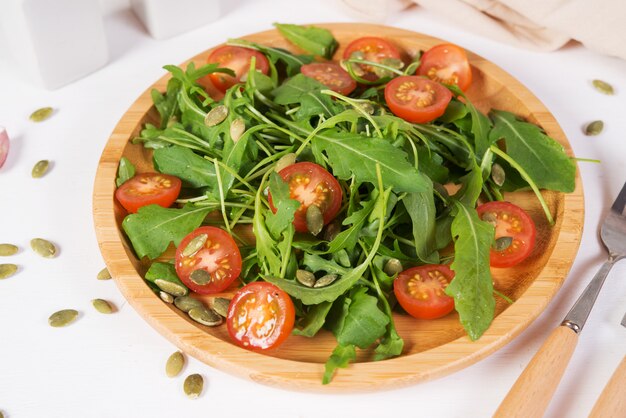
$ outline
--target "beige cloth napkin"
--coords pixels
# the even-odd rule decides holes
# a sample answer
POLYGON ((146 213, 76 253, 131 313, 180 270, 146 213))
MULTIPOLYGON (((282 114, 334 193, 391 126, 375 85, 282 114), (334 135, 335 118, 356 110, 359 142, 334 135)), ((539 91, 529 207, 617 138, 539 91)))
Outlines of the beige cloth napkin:
POLYGON ((461 27, 489 38, 525 48, 543 51, 554 51, 573 39, 598 52, 626 59, 626 0, 342 0, 351 10, 368 20, 383 21, 392 13, 413 4, 417 4, 446 18, 461 27))

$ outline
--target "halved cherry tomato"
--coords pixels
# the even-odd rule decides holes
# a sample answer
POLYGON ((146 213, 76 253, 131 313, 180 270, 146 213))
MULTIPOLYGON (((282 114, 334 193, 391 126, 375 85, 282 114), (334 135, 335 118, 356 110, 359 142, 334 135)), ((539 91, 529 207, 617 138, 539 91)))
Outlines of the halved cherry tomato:
POLYGON ((528 257, 534 248, 536 235, 536 228, 534 222, 524 210, 512 203, 499 201, 493 201, 481 205, 477 207, 477 211, 480 218, 485 221, 495 223, 495 240, 509 237, 513 239, 506 248, 499 250, 493 247, 490 252, 490 265, 494 267, 510 267, 520 263, 528 257))
POLYGON ((232 69, 235 73, 235 77, 222 73, 214 73, 210 74, 211 81, 217 88, 223 92, 240 81, 242 76, 248 73, 250 66, 250 59, 254 56, 256 60, 255 69, 267 75, 269 71, 269 63, 265 55, 258 51, 247 48, 226 45, 218 48, 213 51, 208 58, 208 63, 218 63, 220 66, 232 69))
POLYGON ((327 62, 322 63, 316 63, 306 64, 301 67, 301 73, 306 76, 314 79, 323 84, 334 91, 344 95, 348 95, 356 88, 357 84, 341 66, 335 63, 327 62))
POLYGON ((119 187, 115 192, 115 196, 122 206, 130 213, 136 213, 139 208, 152 204, 156 204, 165 207, 171 206, 177 198, 180 192, 182 184, 181 180, 175 176, 159 173, 141 173, 128 180, 119 187))
POLYGON ((442 317, 451 312, 454 308, 454 299, 445 294, 445 289, 454 277, 454 274, 447 265, 425 265, 408 269, 400 273, 394 281, 394 293, 399 303, 405 311, 415 318, 422 319, 434 319, 442 317))
POLYGON ((472 79, 472 74, 470 65, 464 49, 452 44, 441 44, 433 47, 426 51, 421 58, 421 63, 418 69, 418 75, 426 76, 432 80, 445 84, 456 84, 461 90, 465 91, 470 86, 472 79))
POLYGON ((185 285, 197 293, 204 294, 216 293, 224 290, 241 274, 242 261, 239 249, 231 236, 225 231, 219 228, 210 226, 204 226, 196 229, 186 236, 177 247, 175 257, 175 268, 178 276, 185 285), (201 283, 194 276, 196 270, 203 270, 211 276, 203 276, 210 279, 205 283, 201 283), (190 245, 193 239, 196 245, 190 245))
MULTIPOLYGON (((297 232, 307 232, 306 215, 307 210, 310 205, 317 205, 322 213, 325 225, 332 221, 337 214, 341 206, 343 193, 337 179, 322 167, 314 163, 308 162, 301 162, 287 166, 278 173, 289 186, 291 198, 300 202, 301 204, 295 214, 294 221, 294 225, 297 232)), ((275 213, 277 209, 273 206, 271 194, 268 197, 271 210, 275 213)))
POLYGON ((236 293, 229 306, 227 318, 227 325, 230 336, 238 345, 251 350, 265 350, 274 348, 282 344, 292 331, 295 320, 295 310, 294 305, 289 295, 273 284, 265 282, 253 282, 243 287, 236 293))
POLYGON ((385 100, 391 111, 397 116, 407 121, 415 123, 424 123, 432 121, 444 113, 452 97, 451 92, 441 84, 419 76, 399 76, 390 81, 385 88, 385 100))
MULTIPOLYGON (((376 37, 362 37, 351 42, 344 51, 343 58, 346 59, 352 58, 353 53, 358 52, 362 52, 364 55, 364 60, 379 63, 385 59, 391 58, 394 59, 401 59, 401 54, 397 47, 384 39, 376 37)), ((372 66, 363 65, 359 65, 366 73, 363 78, 370 81, 374 81, 379 78, 373 71, 372 66)))

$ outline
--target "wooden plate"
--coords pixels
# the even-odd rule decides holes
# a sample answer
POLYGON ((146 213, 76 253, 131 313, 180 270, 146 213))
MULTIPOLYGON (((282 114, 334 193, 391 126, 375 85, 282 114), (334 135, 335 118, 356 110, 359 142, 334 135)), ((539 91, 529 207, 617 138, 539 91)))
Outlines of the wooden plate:
MULTIPOLYGON (((284 345, 271 353, 259 354, 239 348, 230 342, 225 326, 210 328, 194 323, 170 305, 161 301, 141 279, 147 268, 134 254, 121 229, 121 222, 125 214, 114 198, 116 172, 120 158, 125 156, 135 163, 139 172, 151 169, 150 152, 128 141, 138 134, 144 122, 158 120, 149 92, 153 88, 164 91, 169 76, 164 76, 148 88, 127 111, 114 130, 101 156, 95 182, 93 203, 96 232, 101 251, 111 273, 124 296, 146 321, 183 351, 212 366, 263 384, 295 390, 316 391, 355 391, 378 390, 408 385, 454 372, 468 366, 489 355, 513 339, 541 313, 560 287, 570 268, 580 243, 584 210, 581 182, 577 175, 575 192, 570 194, 543 192, 557 224, 550 228, 533 193, 521 192, 508 195, 507 199, 525 208, 538 225, 537 247, 529 259, 513 269, 494 269, 495 288, 515 300, 511 306, 498 298, 497 315, 488 331, 478 341, 472 342, 466 337, 455 313, 435 321, 418 321, 401 314, 395 318, 399 333, 405 340, 404 353, 396 358, 377 362, 371 361, 371 351, 361 351, 355 363, 338 371, 330 385, 322 386, 321 381, 325 362, 336 344, 333 335, 322 330, 313 340, 292 335, 284 345)), ((563 132, 552 115, 532 93, 511 76, 492 63, 470 52, 469 56, 473 69, 473 83, 467 95, 483 112, 493 108, 511 111, 543 127, 547 133, 561 143, 570 155, 572 151, 563 132)), ((341 45, 335 56, 341 56, 343 47, 353 39, 374 34, 391 40, 411 55, 443 41, 402 29, 366 24, 324 24, 334 35, 341 45)), ((295 50, 274 29, 245 37, 258 43, 295 50)), ((190 59, 199 66, 206 62, 209 50, 190 59)))

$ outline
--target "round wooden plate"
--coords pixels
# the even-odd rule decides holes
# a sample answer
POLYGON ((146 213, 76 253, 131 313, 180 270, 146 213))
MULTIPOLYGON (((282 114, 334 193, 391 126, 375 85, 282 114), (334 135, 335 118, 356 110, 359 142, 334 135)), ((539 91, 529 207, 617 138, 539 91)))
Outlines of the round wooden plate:
MULTIPOLYGON (((114 198, 116 172, 120 158, 124 156, 136 164, 139 171, 151 170, 150 152, 128 142, 140 132, 143 123, 158 121, 158 115, 152 105, 150 90, 154 88, 164 91, 169 76, 166 75, 149 87, 126 112, 114 130, 101 156, 94 187, 93 206, 96 231, 102 254, 111 273, 124 296, 146 321, 183 351, 212 366, 263 384, 295 390, 316 391, 371 391, 408 385, 454 372, 468 366, 489 355, 513 339, 541 313, 560 287, 570 268, 580 243, 584 213, 583 196, 580 178, 576 178, 576 190, 570 194, 543 192, 556 223, 553 227, 549 226, 535 196, 527 191, 506 195, 507 199, 525 208, 536 222, 538 231, 537 247, 530 258, 520 265, 510 269, 494 269, 495 288, 516 301, 511 305, 498 298, 497 315, 488 331, 477 341, 472 342, 466 336, 455 313, 435 321, 419 321, 404 315, 396 315, 395 320, 399 333, 405 340, 404 353, 399 357, 382 361, 372 361, 372 351, 360 351, 356 363, 338 371, 329 385, 321 385, 325 362, 336 344, 333 335, 323 330, 314 339, 292 336, 277 350, 262 354, 244 350, 231 343, 225 326, 210 328, 197 324, 153 293, 142 278, 148 266, 136 258, 121 228, 124 212, 114 198)), ((468 51, 473 71, 473 83, 467 95, 483 112, 493 108, 511 111, 542 127, 552 137, 561 143, 571 156, 572 151, 566 138, 553 116, 533 94, 515 79, 492 63, 468 51)), ((335 56, 341 56, 343 47, 353 39, 374 34, 393 41, 411 56, 443 41, 407 30, 368 24, 321 24, 332 32, 341 45, 335 56)), ((244 37, 262 44, 295 50, 275 29, 244 37)), ((205 64, 210 49, 190 59, 199 66, 205 64)))

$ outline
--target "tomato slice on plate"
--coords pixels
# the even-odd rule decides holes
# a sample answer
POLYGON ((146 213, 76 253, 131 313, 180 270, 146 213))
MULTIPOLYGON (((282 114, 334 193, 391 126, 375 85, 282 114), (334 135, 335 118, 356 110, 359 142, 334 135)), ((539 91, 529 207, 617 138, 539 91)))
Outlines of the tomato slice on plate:
POLYGON ((222 73, 214 73, 210 74, 211 81, 217 88, 223 92, 239 82, 244 74, 247 74, 250 68, 250 59, 254 56, 256 60, 255 69, 267 75, 269 71, 269 64, 268 60, 263 53, 252 49, 226 45, 216 49, 208 56, 208 63, 218 63, 222 67, 231 68, 235 73, 235 77, 222 73))
POLYGON ((122 206, 130 213, 136 213, 140 207, 152 204, 156 204, 165 207, 171 206, 177 198, 180 192, 182 184, 181 180, 175 176, 159 173, 141 173, 128 180, 119 187, 115 192, 115 196, 122 206))
MULTIPOLYGON (((296 212, 293 223, 297 232, 308 232, 306 221, 306 213, 310 205, 314 205, 318 206, 323 216, 324 224, 325 225, 332 221, 339 211, 341 206, 343 193, 340 185, 335 177, 318 164, 307 162, 300 162, 287 166, 278 173, 289 186, 291 198, 302 203, 296 212)), ((268 197, 271 209, 275 214, 277 209, 273 206, 271 194, 268 197)))
POLYGON ((400 273, 394 281, 394 293, 399 303, 405 311, 415 318, 422 319, 434 319, 442 317, 451 312, 454 308, 454 299, 445 294, 445 289, 454 277, 454 274, 447 265, 425 265, 408 269, 400 273))
POLYGON ((243 287, 236 293, 229 306, 227 318, 227 325, 230 336, 238 345, 251 350, 265 350, 274 348, 282 344, 292 331, 295 320, 295 309, 291 298, 280 288, 270 283, 264 282, 253 282, 243 287))
POLYGON ((239 249, 231 236, 225 231, 219 228, 210 226, 203 226, 194 230, 183 239, 177 248, 175 256, 175 266, 177 274, 181 281, 196 293, 205 294, 217 293, 226 289, 241 274, 242 261, 239 249))
MULTIPOLYGON (((384 39, 377 37, 363 37, 355 40, 348 45, 344 51, 343 58, 348 59, 353 58, 355 53, 363 53, 363 60, 379 63, 386 59, 401 59, 401 54, 397 47, 384 39)), ((361 69, 366 72, 363 78, 369 81, 374 81, 379 78, 373 71, 371 66, 360 64, 361 69)))
POLYGON ((531 217, 521 208, 509 202, 493 201, 481 205, 477 207, 477 211, 480 218, 484 221, 490 222, 495 224, 495 236, 496 244, 491 248, 490 255, 490 265, 494 267, 510 267, 518 264, 525 260, 531 253, 535 245, 536 231, 536 227, 531 217))
POLYGON ((324 63, 316 63, 306 64, 301 67, 301 73, 306 76, 314 79, 323 84, 334 91, 344 95, 348 95, 357 87, 357 83, 351 77, 348 72, 344 70, 341 66, 335 63, 326 62, 324 63))
POLYGON ((407 121, 414 123, 424 123, 432 121, 444 113, 452 97, 452 93, 445 87, 438 83, 422 77, 416 76, 399 76, 390 81, 385 88, 385 100, 391 111, 397 116, 407 121))
POLYGON ((463 91, 468 89, 472 80, 472 74, 470 65, 465 50, 453 44, 441 44, 433 47, 426 51, 421 58, 421 63, 418 69, 418 75, 426 76, 432 80, 445 84, 456 85, 463 91))

